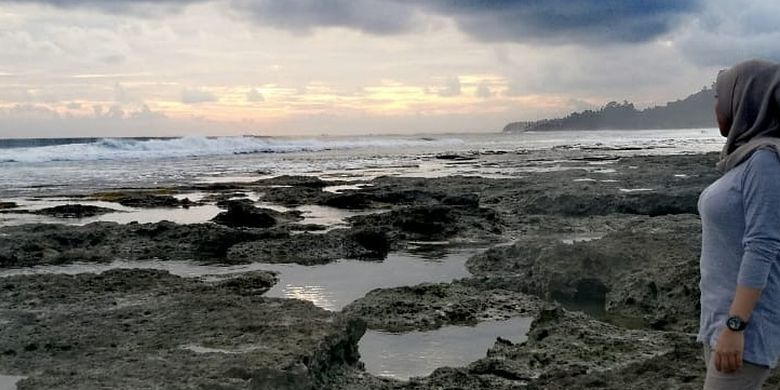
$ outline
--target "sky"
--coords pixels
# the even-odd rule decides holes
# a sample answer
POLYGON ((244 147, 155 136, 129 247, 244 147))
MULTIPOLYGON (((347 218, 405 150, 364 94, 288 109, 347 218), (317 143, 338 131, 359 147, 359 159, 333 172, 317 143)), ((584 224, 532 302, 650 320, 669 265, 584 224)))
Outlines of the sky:
POLYGON ((602 106, 610 100, 628 100, 644 108, 682 98, 712 84, 717 71, 749 58, 780 59, 780 2, 773 0, 668 0, 646 1, 620 0, 423 0, 0 0, 0 138, 223 135, 245 134, 286 136, 499 131, 509 121, 542 119, 602 106))

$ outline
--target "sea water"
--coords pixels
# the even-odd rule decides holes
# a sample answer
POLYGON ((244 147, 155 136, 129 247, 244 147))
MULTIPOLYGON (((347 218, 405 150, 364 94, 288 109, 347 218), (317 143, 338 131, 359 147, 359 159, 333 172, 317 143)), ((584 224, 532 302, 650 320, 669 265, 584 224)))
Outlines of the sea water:
POLYGON ((723 142, 715 129, 691 130, 566 131, 507 134, 502 133, 300 138, 226 137, 59 139, 0 140, 0 199, 19 196, 86 193, 109 189, 132 187, 153 187, 229 181, 249 181, 276 175, 315 175, 331 180, 365 181, 381 175, 434 176, 461 174, 489 176, 511 176, 520 174, 495 165, 438 159, 436 155, 494 152, 594 149, 617 152, 623 149, 630 154, 698 153, 718 150, 723 142))

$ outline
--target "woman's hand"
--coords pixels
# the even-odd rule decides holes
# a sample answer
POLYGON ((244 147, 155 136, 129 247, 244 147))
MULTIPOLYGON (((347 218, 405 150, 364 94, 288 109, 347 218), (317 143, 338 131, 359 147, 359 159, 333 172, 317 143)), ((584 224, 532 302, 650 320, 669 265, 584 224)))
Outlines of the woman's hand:
POLYGON ((724 327, 719 336, 713 350, 713 357, 715 366, 718 371, 729 373, 736 371, 742 367, 742 359, 744 348, 744 332, 736 332, 724 327))

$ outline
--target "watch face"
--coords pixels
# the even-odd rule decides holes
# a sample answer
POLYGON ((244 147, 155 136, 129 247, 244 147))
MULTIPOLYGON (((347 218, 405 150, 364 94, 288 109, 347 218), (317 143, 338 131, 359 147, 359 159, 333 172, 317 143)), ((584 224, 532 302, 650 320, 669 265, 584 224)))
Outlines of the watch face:
POLYGON ((732 317, 727 320, 727 327, 732 330, 735 331, 739 331, 744 329, 744 322, 740 319, 737 317, 732 317))
POLYGON ((730 329, 735 330, 739 327, 739 324, 737 319, 732 317, 733 318, 729 318, 727 322, 727 325, 730 329))

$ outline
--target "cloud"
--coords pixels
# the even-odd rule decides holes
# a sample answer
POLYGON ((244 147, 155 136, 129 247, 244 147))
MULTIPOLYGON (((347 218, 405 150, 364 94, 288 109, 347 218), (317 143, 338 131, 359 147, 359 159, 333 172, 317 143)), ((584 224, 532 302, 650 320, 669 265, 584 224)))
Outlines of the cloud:
POLYGON ((705 10, 696 17, 682 33, 677 43, 684 54, 699 65, 725 67, 750 58, 761 58, 780 61, 780 28, 778 17, 780 13, 780 3, 773 0, 754 1, 740 0, 711 0, 705 10))
POLYGON ((371 34, 384 35, 408 32, 415 27, 415 7, 410 3, 394 0, 286 0, 282 1, 274 0, 233 0, 232 5, 234 9, 247 16, 256 23, 265 26, 270 26, 298 32, 308 32, 313 29, 325 27, 342 27, 354 29, 371 34))
POLYGON ((621 42, 627 43, 646 42, 671 31, 681 23, 684 17, 700 9, 701 0, 659 0, 650 2, 642 0, 607 1, 599 0, 588 0, 573 2, 566 0, 535 1, 531 0, 428 0, 424 1, 402 0, 288 0, 284 1, 264 0, 233 0, 233 7, 241 12, 246 13, 257 23, 284 29, 304 32, 321 27, 344 27, 378 35, 406 33, 423 24, 420 14, 448 17, 456 22, 462 31, 479 40, 495 42, 530 42, 550 44, 591 44, 621 42))
POLYGON ((531 0, 474 1, 468 0, 434 0, 423 3, 433 11, 453 18, 461 30, 480 40, 496 42, 529 42, 551 44, 562 44, 577 43, 582 44, 646 42, 671 31, 683 21, 683 17, 700 9, 700 0, 663 0, 650 2, 641 0, 607 1, 599 0, 583 0, 575 2, 564 0, 535 1, 531 0))
POLYGON ((485 98, 489 98, 492 96, 492 92, 489 87, 488 83, 483 80, 478 84, 476 89, 475 94, 476 97, 485 98))
POLYGON ((181 96, 181 102, 187 104, 196 104, 217 101, 217 97, 212 93, 208 91, 201 89, 183 89, 181 96))
POLYGON ((167 119, 167 117, 164 113, 157 111, 152 111, 148 106, 148 105, 143 104, 140 109, 135 111, 131 111, 127 116, 127 118, 137 120, 147 120, 145 121, 154 120, 160 120, 167 119))
POLYGON ((458 77, 454 77, 447 80, 446 84, 443 88, 438 91, 438 95, 442 97, 452 97, 456 96, 461 95, 461 85, 460 81, 458 77))
POLYGON ((172 12, 190 4, 204 2, 208 0, 2 0, 0 3, 37 4, 47 5, 65 9, 84 8, 93 9, 108 13, 117 14, 131 13, 146 16, 152 16, 157 14, 161 11, 168 12, 172 12))
POLYGON ((61 113, 45 105, 31 104, 17 104, 9 107, 0 107, 0 137, 14 137, 20 134, 35 137, 46 137, 70 135, 103 137, 108 136, 125 136, 129 135, 142 136, 181 135, 181 129, 189 127, 196 128, 203 132, 203 126, 193 122, 174 121, 162 113, 155 111, 144 105, 137 109, 123 109, 116 105, 105 107, 98 105, 92 106, 92 113, 88 115, 76 115, 71 112, 61 113))
MULTIPOLYGON (((261 26, 268 26, 300 33, 308 33, 318 28, 341 27, 377 35, 387 35, 407 33, 426 26, 422 15, 441 16, 454 20, 461 30, 479 40, 495 42, 532 42, 550 44, 592 44, 618 42, 645 42, 667 33, 677 27, 684 17, 700 9, 703 0, 624 0, 620 1, 582 0, 575 2, 564 0, 535 1, 531 0, 348 0, 221 0, 239 15, 261 26)), ((157 15, 208 0, 9 0, 13 2, 45 4, 63 8, 88 8, 116 14, 128 13, 144 15, 157 15)))
POLYGON ((263 94, 259 92, 254 88, 251 88, 248 92, 246 96, 246 100, 249 102, 264 102, 265 98, 263 94))
POLYGON ((137 100, 118 82, 114 84, 114 98, 115 102, 123 104, 134 102, 137 100))

